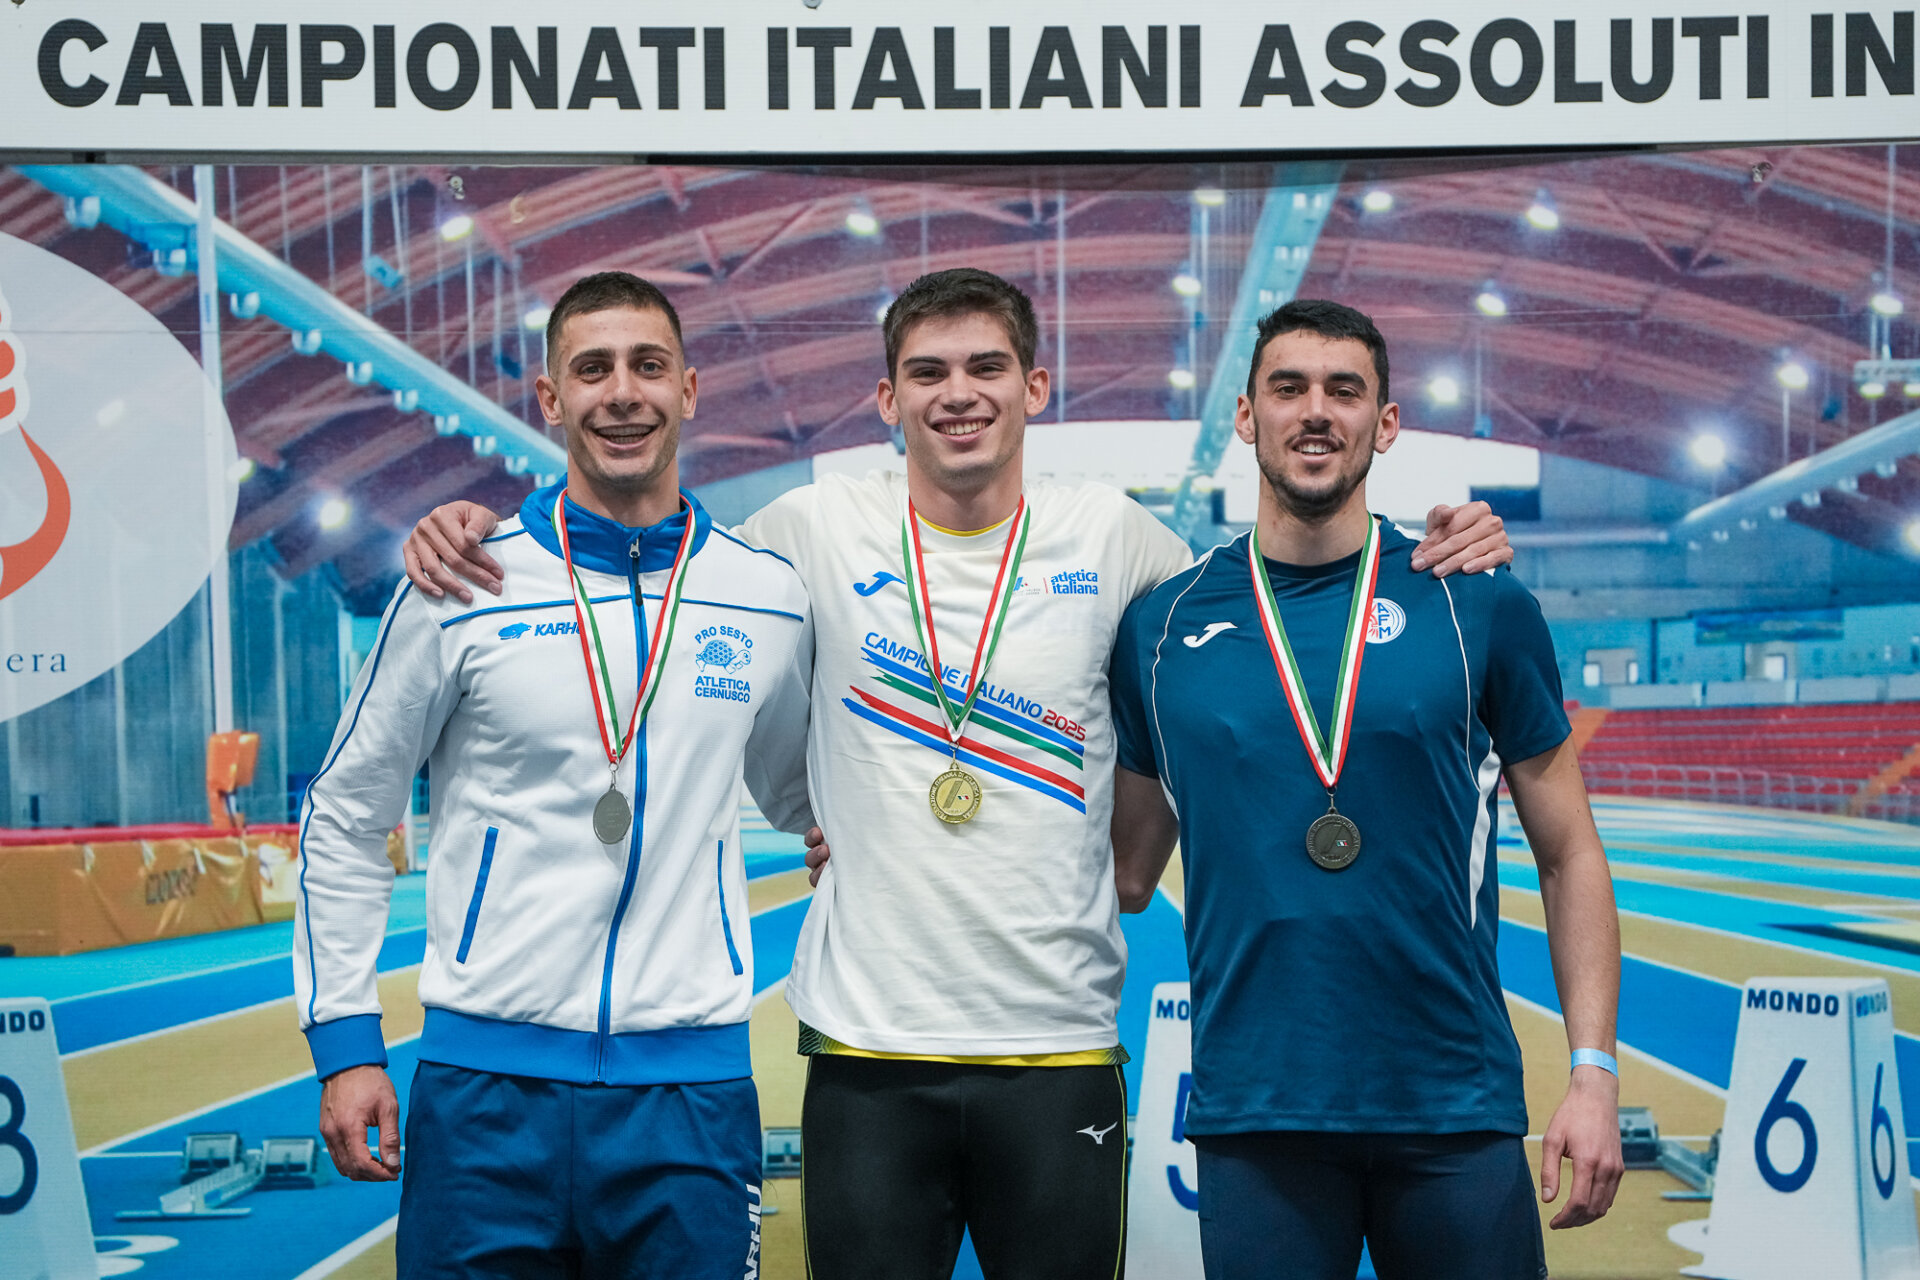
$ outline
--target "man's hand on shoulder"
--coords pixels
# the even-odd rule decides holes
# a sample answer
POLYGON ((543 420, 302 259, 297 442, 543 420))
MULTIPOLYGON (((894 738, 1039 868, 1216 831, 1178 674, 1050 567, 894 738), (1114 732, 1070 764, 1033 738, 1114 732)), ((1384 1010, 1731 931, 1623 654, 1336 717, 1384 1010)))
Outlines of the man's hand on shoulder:
POLYGON ((1574 1068, 1565 1098, 1551 1120, 1544 1136, 1541 1175, 1541 1202, 1552 1203, 1560 1190, 1562 1156, 1573 1162, 1572 1180, 1566 1203, 1549 1224, 1554 1229, 1580 1227, 1600 1219, 1610 1208, 1625 1168, 1618 1128, 1618 1081, 1611 1073, 1593 1065, 1574 1068))
POLYGON ((338 1072, 323 1081, 321 1105, 320 1131, 338 1172, 355 1181, 391 1182, 400 1177, 401 1165, 397 1094, 385 1070, 375 1065, 361 1065, 338 1072), (379 1160, 374 1160, 366 1142, 369 1128, 379 1129, 379 1160))
POLYGON ((1455 572, 1475 573, 1492 570, 1513 560, 1513 550, 1504 528, 1504 521, 1483 501, 1472 501, 1461 507, 1435 506, 1428 514, 1426 535, 1412 555, 1411 566, 1416 572, 1431 569, 1434 577, 1443 578, 1455 572))
POLYGON ((481 548, 482 541, 499 524, 499 517, 490 510, 472 502, 458 500, 438 507, 419 521, 403 546, 406 575, 426 597, 437 600, 450 592, 463 603, 472 603, 473 595, 461 579, 476 583, 498 596, 505 574, 498 562, 481 548))

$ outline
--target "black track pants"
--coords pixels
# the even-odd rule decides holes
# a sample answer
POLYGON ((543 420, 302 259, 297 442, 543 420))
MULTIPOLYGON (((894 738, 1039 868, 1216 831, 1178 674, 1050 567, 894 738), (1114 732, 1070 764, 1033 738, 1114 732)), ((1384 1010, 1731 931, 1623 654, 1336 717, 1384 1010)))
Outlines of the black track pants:
POLYGON ((810 1280, 948 1280, 966 1228, 988 1280, 1115 1280, 1121 1273, 1124 1244, 1126 1090, 1118 1066, 1004 1067, 933 1063, 819 1054, 811 1057, 803 1111, 803 1202, 806 1249, 810 1280))

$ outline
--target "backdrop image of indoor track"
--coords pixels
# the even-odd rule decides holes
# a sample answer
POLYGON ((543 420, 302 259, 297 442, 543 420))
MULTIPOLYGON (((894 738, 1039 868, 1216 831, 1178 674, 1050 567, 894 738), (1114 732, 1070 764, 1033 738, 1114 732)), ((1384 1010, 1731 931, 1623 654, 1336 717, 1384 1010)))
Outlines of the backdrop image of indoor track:
MULTIPOLYGON (((151 1237, 179 1242, 163 1250, 124 1256, 154 1280, 218 1273, 281 1280, 391 1276, 396 1189, 326 1177, 312 1190, 258 1190, 237 1203, 253 1213, 242 1219, 127 1224, 114 1219, 178 1184, 181 1144, 190 1132, 239 1132, 249 1145, 278 1134, 312 1133, 318 1096, 305 1046, 293 1023, 286 923, 103 953, 0 964, 0 995, 53 991, 53 1015, 96 1236, 103 1251, 151 1237)), ((1815 922, 1865 923, 1920 910, 1920 832, 1864 820, 1600 797, 1595 810, 1615 868, 1626 950, 1621 1025, 1622 1105, 1651 1107, 1662 1134, 1701 1148, 1723 1122, 1743 982, 1758 975, 1885 980, 1890 991, 1902 1102, 1906 1116, 1920 1114, 1920 954, 1798 928, 1815 922)), ((809 894, 798 840, 771 831, 750 808, 744 813, 757 990, 751 1033, 764 1126, 798 1126, 806 1062, 793 1052, 797 1026, 780 994, 809 894)), ((1534 865, 1506 811, 1500 861, 1502 972, 1526 1065, 1536 1170, 1539 1135, 1558 1100, 1567 1052, 1550 981, 1534 865)), ((1662 1197, 1686 1189, 1678 1179, 1658 1170, 1630 1171, 1613 1212, 1579 1233, 1549 1232, 1553 1276, 1579 1280, 1654 1280, 1699 1259, 1668 1239, 1669 1228, 1706 1215, 1708 1204, 1662 1197)), ((1135 1063, 1127 1069, 1137 1109, 1153 986, 1185 981, 1178 861, 1146 913, 1125 919, 1131 962, 1122 1006, 1122 1035, 1135 1063)), ((410 1072, 421 1013, 413 986, 423 940, 422 876, 399 880, 380 978, 395 1080, 410 1072)), ((799 1181, 778 1177, 765 1183, 761 1271, 769 1280, 803 1280, 799 1181)), ((969 1248, 955 1274, 977 1278, 969 1248)))

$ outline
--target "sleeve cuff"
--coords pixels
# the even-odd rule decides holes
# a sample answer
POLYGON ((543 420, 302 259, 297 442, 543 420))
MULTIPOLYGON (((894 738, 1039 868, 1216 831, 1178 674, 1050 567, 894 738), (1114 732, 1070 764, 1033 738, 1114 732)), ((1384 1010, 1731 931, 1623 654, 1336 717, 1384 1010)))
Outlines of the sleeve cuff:
POLYGON ((346 1017, 309 1026, 305 1031, 318 1078, 323 1080, 348 1068, 364 1065, 388 1066, 379 1014, 366 1014, 346 1017))

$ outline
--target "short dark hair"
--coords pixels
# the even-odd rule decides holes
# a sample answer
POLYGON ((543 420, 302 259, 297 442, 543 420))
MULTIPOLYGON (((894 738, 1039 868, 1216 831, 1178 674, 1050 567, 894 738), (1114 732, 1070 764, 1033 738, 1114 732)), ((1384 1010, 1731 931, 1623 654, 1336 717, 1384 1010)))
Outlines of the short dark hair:
POLYGON ((907 286, 889 306, 882 321, 889 378, 895 376, 902 339, 910 326, 927 319, 985 313, 1000 321, 1007 331, 1023 373, 1033 370, 1038 339, 1038 325, 1030 298, 1022 290, 997 275, 976 268, 958 268, 922 275, 907 286))
POLYGON ((1333 301, 1317 299, 1298 299, 1279 306, 1261 320, 1247 375, 1247 394, 1250 400, 1255 396, 1257 375, 1265 346, 1274 338, 1290 332, 1307 331, 1328 339, 1353 339, 1366 346, 1372 357, 1378 381, 1378 402, 1383 405, 1388 401, 1389 371, 1385 339, 1369 316, 1353 308, 1333 301))
POLYGON ((584 276, 573 283, 552 307, 547 322, 547 363, 550 376, 557 374, 558 338, 566 320, 576 315, 623 307, 641 310, 656 310, 665 314, 684 357, 684 344, 680 320, 672 303, 658 287, 640 277, 624 271, 605 271, 584 276))

